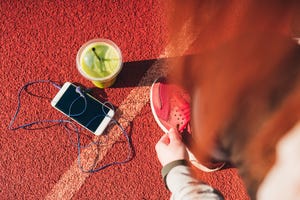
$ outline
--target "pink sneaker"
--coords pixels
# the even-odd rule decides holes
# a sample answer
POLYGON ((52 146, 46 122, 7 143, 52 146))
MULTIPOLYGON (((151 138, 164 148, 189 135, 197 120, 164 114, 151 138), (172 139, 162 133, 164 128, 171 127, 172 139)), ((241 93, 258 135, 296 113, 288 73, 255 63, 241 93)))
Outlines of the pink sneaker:
MULTIPOLYGON (((158 78, 152 85, 150 92, 150 103, 152 112, 155 120, 161 129, 167 134, 170 128, 174 128, 181 132, 186 131, 191 134, 190 121, 190 112, 191 114, 190 105, 190 98, 187 92, 178 86, 174 84, 168 83, 165 78, 158 78)), ((206 166, 198 162, 192 153, 188 149, 189 158, 191 163, 197 168, 201 170, 206 172, 210 172, 218 170, 222 168, 225 164, 224 162, 216 163, 210 163, 206 166)))
POLYGON ((151 88, 150 95, 150 103, 153 115, 160 128, 167 134, 170 128, 174 128, 181 132, 188 127, 190 120, 190 99, 188 94, 182 89, 174 84, 167 83, 165 78, 158 78, 153 84, 151 88))

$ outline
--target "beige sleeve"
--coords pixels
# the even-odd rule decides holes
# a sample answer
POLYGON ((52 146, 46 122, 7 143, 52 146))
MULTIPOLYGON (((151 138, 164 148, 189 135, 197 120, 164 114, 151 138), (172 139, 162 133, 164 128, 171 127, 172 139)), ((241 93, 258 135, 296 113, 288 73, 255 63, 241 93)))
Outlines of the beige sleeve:
POLYGON ((172 194, 171 199, 174 200, 196 199, 207 200, 219 200, 224 199, 221 193, 210 186, 198 180, 193 177, 191 172, 190 167, 183 165, 177 165, 172 168, 168 173, 165 178, 167 188, 171 191, 172 194))

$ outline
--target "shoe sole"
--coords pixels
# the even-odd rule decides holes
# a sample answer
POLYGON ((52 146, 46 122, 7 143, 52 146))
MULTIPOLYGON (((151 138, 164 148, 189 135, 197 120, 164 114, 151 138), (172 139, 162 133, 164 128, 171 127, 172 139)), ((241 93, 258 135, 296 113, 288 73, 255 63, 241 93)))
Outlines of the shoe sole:
POLYGON ((156 113, 154 108, 153 99, 153 93, 152 93, 154 85, 158 82, 156 81, 160 78, 157 78, 153 83, 150 90, 150 104, 151 110, 155 120, 158 125, 163 131, 163 132, 168 133, 169 130, 166 129, 164 125, 160 122, 159 118, 156 113))
POLYGON ((189 157, 189 160, 193 166, 194 166, 200 170, 206 172, 212 172, 217 171, 224 167, 224 165, 227 163, 223 162, 219 167, 213 168, 209 168, 202 164, 198 161, 197 160, 193 154, 187 149, 189 157))

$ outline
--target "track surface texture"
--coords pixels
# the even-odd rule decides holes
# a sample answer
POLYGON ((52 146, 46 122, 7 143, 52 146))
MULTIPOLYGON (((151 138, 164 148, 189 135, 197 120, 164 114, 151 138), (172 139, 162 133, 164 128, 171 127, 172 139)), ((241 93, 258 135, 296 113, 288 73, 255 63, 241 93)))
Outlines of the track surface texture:
MULTIPOLYGON (((185 40, 174 48, 168 38, 166 9, 169 2, 160 0, 146 1, 95 1, 73 0, 61 1, 9 0, 0 2, 1 35, 0 42, 1 103, 0 148, 0 199, 74 199, 168 199, 170 194, 163 184, 160 173, 161 167, 155 155, 155 144, 163 133, 152 117, 149 101, 149 91, 151 84, 157 77, 166 74, 169 66, 166 61, 169 57, 183 55, 194 41, 193 34, 188 34, 188 24, 177 32, 185 40), (117 119, 130 135, 135 153, 130 162, 109 167, 96 173, 84 173, 77 166, 77 146, 71 142, 76 139, 75 134, 69 134, 61 124, 43 123, 27 129, 9 130, 8 126, 16 110, 18 90, 25 84, 37 80, 52 80, 62 84, 69 81, 92 89, 92 95, 97 99, 111 102, 116 107, 117 119), (104 89, 95 88, 92 83, 81 76, 77 70, 75 60, 77 52, 82 44, 93 38, 106 38, 115 42, 121 48, 124 64, 116 82, 112 87, 104 89)), ((22 94, 20 111, 13 127, 39 120, 64 118, 61 113, 51 107, 50 102, 57 92, 56 88, 46 83, 40 83, 28 87, 22 94)), ((82 149, 82 163, 89 166, 91 158, 98 156, 97 166, 126 159, 128 152, 126 140, 117 127, 111 127, 105 135, 98 138, 87 132, 82 133, 82 142, 88 144, 93 140, 101 140, 104 144, 97 148, 92 145, 82 149)), ((248 199, 244 186, 234 167, 226 167, 222 170, 211 173, 196 171, 198 177, 221 191, 227 200, 243 200, 248 199)))

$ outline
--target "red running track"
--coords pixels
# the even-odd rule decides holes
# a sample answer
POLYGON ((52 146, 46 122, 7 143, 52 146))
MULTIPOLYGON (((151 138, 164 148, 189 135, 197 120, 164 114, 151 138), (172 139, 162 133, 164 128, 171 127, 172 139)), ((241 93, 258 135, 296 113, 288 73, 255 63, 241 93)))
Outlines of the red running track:
MULTIPOLYGON (((152 116, 147 95, 151 81, 157 74, 150 73, 155 65, 164 66, 160 59, 166 54, 165 49, 168 45, 166 23, 166 1, 59 1, 11 0, 0 2, 1 34, 0 43, 1 65, 1 130, 0 153, 1 157, 0 176, 0 199, 158 199, 168 199, 170 194, 165 188, 161 180, 160 171, 161 167, 156 157, 154 147, 162 132, 156 124, 152 116), (87 87, 93 87, 92 83, 80 76, 76 68, 75 61, 76 54, 80 46, 87 41, 94 38, 105 38, 113 40, 121 49, 125 63, 122 71, 114 87, 102 90, 93 88, 95 98, 108 100, 117 107, 121 107, 125 117, 129 112, 130 131, 135 152, 134 158, 127 164, 109 167, 95 174, 86 174, 79 171, 76 164, 77 156, 77 150, 64 129, 58 125, 47 127, 43 124, 33 130, 8 130, 8 126, 17 106, 17 97, 18 89, 28 82, 41 79, 52 80, 62 83, 68 81, 82 84, 87 87)), ((14 126, 42 119, 59 119, 63 116, 50 106, 50 102, 58 90, 46 84, 40 84, 28 88, 28 93, 24 93, 21 98, 22 106, 14 126)), ((227 168, 220 171, 208 174, 197 171, 198 176, 221 191, 227 200, 243 200, 248 198, 243 185, 234 168, 227 168)), ((107 137, 108 144, 102 148, 107 149, 107 154, 101 149, 103 156, 98 165, 124 159, 127 154, 125 139, 121 136, 114 139, 107 137), (114 145, 110 146, 113 141, 114 145)))

